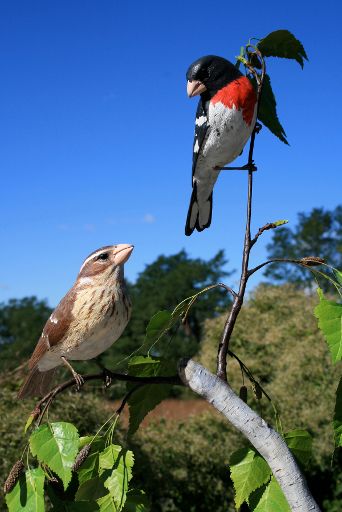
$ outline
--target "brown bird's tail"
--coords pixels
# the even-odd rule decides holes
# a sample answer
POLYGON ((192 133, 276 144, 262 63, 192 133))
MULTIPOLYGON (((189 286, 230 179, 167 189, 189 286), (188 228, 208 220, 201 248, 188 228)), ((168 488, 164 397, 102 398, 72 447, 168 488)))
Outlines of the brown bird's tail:
POLYGON ((55 368, 41 373, 36 365, 31 370, 29 374, 21 388, 18 393, 17 397, 20 399, 31 397, 42 397, 49 392, 52 387, 52 384, 55 371, 55 368))

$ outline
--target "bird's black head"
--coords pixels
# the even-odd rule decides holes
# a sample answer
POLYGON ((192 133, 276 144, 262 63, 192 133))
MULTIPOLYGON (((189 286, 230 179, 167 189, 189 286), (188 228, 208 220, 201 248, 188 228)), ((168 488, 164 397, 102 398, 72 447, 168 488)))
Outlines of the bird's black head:
POLYGON ((200 58, 191 64, 186 73, 187 82, 187 91, 189 98, 207 92, 211 98, 214 94, 221 88, 233 80, 241 76, 241 72, 229 61, 221 57, 212 55, 208 55, 200 58))

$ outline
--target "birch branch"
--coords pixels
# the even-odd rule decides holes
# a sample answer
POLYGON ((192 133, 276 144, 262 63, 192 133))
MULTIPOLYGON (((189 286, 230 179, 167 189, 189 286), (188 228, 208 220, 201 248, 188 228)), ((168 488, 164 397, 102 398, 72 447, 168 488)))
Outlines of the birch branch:
POLYGON ((237 396, 228 384, 218 377, 212 374, 198 363, 191 360, 182 360, 179 365, 179 375, 183 382, 195 392, 203 397, 228 419, 250 442, 268 463, 286 498, 292 512, 321 512, 308 487, 306 481, 293 456, 282 437, 254 411, 237 396))

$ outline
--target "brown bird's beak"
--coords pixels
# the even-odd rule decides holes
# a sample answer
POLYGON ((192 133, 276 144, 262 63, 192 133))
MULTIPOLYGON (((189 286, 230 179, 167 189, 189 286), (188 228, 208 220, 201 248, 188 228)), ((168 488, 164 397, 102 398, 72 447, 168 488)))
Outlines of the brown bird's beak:
POLYGON ((125 263, 129 258, 134 248, 134 246, 130 244, 119 244, 114 248, 113 252, 115 265, 121 265, 125 263))
POLYGON ((189 98, 191 98, 197 95, 199 95, 206 91, 206 87, 201 81, 197 80, 192 80, 194 81, 188 81, 187 84, 187 94, 189 98))

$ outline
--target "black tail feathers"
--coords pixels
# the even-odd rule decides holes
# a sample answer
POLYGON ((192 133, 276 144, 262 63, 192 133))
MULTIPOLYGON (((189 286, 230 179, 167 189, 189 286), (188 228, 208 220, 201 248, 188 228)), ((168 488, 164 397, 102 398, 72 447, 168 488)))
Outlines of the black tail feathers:
POLYGON ((193 189, 191 197, 186 221, 185 230, 185 235, 190 236, 196 228, 197 231, 202 231, 210 226, 212 218, 212 212, 213 194, 211 193, 207 200, 200 204, 197 197, 197 186, 195 182, 193 189))

